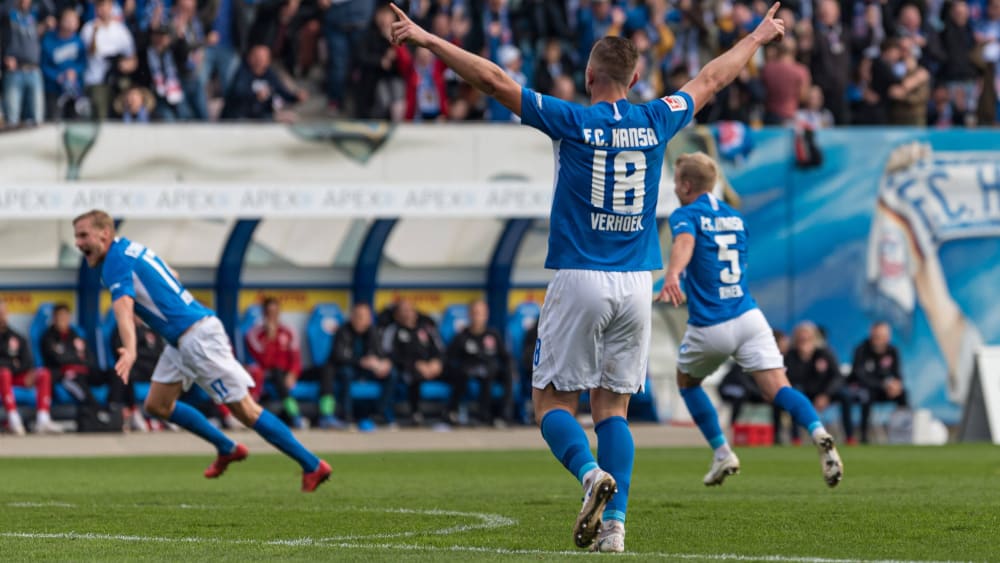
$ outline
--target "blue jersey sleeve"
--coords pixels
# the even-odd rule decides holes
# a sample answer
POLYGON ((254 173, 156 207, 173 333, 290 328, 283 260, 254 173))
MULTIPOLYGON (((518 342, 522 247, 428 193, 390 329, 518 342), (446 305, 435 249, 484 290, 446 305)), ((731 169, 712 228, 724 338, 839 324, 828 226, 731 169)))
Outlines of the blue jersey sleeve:
POLYGON ((135 298, 135 293, 132 274, 134 263, 134 259, 126 257, 119 249, 114 249, 106 256, 102 271, 102 279, 104 283, 108 288, 111 294, 112 302, 124 296, 135 298))
POLYGON ((660 133, 664 139, 669 139, 691 122, 694 116, 694 103, 692 99, 687 93, 679 91, 677 93, 649 102, 655 115, 659 118, 660 133))
POLYGON ((675 210, 671 215, 669 219, 672 235, 675 237, 681 234, 685 233, 696 236, 696 227, 693 216, 686 208, 682 207, 675 210))
POLYGON ((578 131, 578 105, 563 100, 536 92, 528 88, 522 88, 521 116, 522 124, 530 126, 539 130, 553 139, 561 139, 569 136, 578 131))

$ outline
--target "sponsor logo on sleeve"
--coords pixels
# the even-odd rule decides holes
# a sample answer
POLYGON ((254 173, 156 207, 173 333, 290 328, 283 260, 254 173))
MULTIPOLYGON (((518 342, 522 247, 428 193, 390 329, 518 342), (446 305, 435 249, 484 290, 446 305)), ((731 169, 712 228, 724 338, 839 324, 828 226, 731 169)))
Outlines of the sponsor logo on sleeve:
POLYGON ((680 111, 685 111, 687 108, 687 101, 683 97, 676 95, 672 96, 668 96, 663 98, 662 99, 670 109, 670 110, 675 112, 680 111))

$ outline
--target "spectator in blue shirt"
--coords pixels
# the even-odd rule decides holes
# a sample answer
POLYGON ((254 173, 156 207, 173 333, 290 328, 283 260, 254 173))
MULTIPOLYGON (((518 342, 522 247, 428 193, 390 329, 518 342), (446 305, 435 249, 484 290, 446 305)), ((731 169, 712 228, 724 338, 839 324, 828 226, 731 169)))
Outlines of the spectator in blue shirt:
POLYGON ((61 13, 57 29, 49 32, 43 37, 41 45, 41 68, 44 78, 48 114, 56 119, 75 117, 75 101, 82 96, 82 78, 86 68, 87 59, 86 48, 78 32, 80 21, 75 9, 67 7, 61 13))
POLYGON ((2 60, 3 74, 2 86, 4 112, 8 125, 15 126, 21 124, 22 116, 36 124, 42 123, 44 114, 44 92, 42 76, 40 69, 41 45, 39 34, 39 22, 32 7, 32 0, 16 0, 0 22, 0 50, 3 54, 2 60))

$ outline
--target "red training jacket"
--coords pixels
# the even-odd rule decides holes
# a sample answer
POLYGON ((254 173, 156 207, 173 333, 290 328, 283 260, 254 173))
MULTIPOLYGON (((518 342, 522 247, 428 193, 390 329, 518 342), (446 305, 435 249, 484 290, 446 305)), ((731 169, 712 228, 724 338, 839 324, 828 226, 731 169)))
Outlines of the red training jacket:
POLYGON ((299 375, 301 371, 301 357, 299 344, 295 332, 286 326, 279 324, 274 337, 269 338, 264 324, 260 324, 253 327, 246 335, 245 340, 247 349, 254 360, 262 369, 268 370, 275 369, 299 375))

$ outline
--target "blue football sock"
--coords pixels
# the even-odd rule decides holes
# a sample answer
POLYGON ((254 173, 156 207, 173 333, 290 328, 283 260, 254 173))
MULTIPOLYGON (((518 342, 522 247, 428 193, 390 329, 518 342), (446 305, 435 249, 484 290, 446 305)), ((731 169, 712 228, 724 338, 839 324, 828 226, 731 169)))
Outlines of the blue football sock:
POLYGON ((215 446, 220 455, 225 455, 231 453, 237 445, 217 428, 211 424, 200 411, 182 402, 177 401, 168 421, 178 425, 209 442, 215 446))
POLYGON ((320 461, 318 457, 305 448, 294 436, 288 428, 282 421, 267 410, 263 410, 253 427, 255 431, 271 444, 300 464, 305 472, 311 472, 317 469, 320 461))
POLYGON ((618 491, 607 504, 602 516, 604 521, 613 520, 618 520, 624 523, 627 509, 628 497, 635 453, 634 441, 625 417, 615 416, 606 419, 597 424, 595 429, 598 439, 597 459, 599 466, 613 476, 617 484, 618 491))
POLYGON ((712 448, 716 449, 723 445, 727 442, 719 423, 717 412, 710 399, 701 386, 681 389, 681 394, 693 419, 712 448))
POLYGON ((565 410, 557 409, 548 412, 543 418, 540 425, 543 437, 548 444, 554 456, 582 483, 584 475, 591 470, 598 467, 591 452, 588 438, 583 429, 571 413, 565 410))
POLYGON ((817 412, 807 397, 799 391, 791 387, 786 386, 781 388, 773 400, 773 404, 783 409, 788 412, 796 423, 808 430, 811 435, 815 430, 823 426, 820 420, 817 412))

